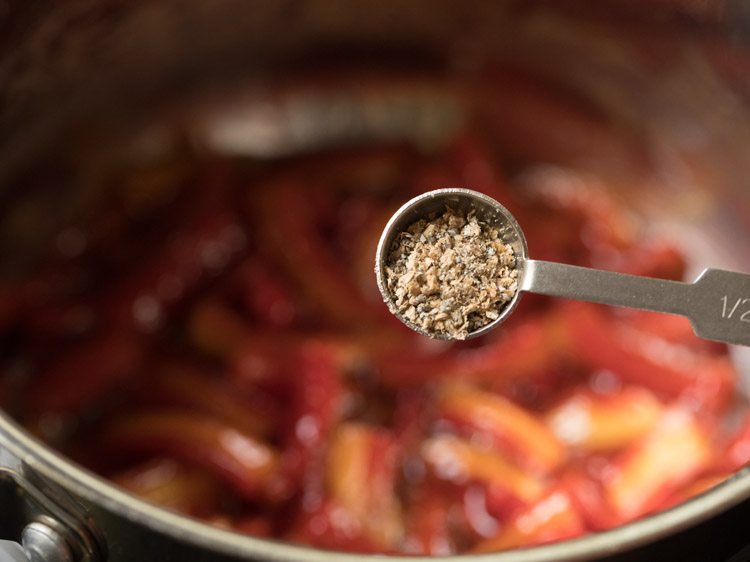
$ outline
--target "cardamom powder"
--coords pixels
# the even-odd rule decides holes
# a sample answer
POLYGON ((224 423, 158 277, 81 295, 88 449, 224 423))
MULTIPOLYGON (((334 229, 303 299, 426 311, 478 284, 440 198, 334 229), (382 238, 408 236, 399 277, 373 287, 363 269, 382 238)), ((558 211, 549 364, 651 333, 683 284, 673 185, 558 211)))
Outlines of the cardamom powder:
POLYGON ((387 286, 399 314, 409 322, 430 335, 460 340, 498 318, 503 307, 512 300, 518 289, 516 259, 511 246, 503 242, 499 229, 477 219, 474 211, 465 214, 447 207, 442 214, 430 219, 422 219, 412 224, 394 240, 385 268, 387 286))

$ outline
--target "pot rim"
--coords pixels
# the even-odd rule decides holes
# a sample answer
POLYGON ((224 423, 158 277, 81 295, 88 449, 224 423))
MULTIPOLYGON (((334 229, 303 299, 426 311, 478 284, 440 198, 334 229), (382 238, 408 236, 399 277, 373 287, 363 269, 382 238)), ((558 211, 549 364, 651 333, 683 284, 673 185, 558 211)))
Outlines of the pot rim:
MULTIPOLYGON (((0 447, 4 447, 27 468, 56 483, 75 495, 137 523, 148 521, 149 528, 174 538, 232 556, 247 556, 275 562, 354 562, 368 560, 373 556, 316 549, 247 536, 217 528, 155 506, 128 494, 107 481, 61 456, 29 434, 6 414, 0 410, 0 447)), ((624 552, 699 523, 734 506, 750 496, 750 467, 745 467, 712 489, 668 510, 610 530, 552 544, 495 553, 454 555, 446 558, 464 562, 477 562, 491 559, 495 562, 538 562, 591 560, 603 556, 624 552)), ((390 562, 433 562, 436 557, 420 556, 380 555, 390 562)))

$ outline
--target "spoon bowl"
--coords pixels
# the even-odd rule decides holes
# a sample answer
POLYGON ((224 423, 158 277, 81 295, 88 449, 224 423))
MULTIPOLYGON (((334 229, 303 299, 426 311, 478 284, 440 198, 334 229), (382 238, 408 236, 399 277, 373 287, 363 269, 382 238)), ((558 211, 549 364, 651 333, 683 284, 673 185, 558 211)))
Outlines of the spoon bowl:
MULTIPOLYGON (((466 215, 473 210, 479 221, 498 229, 501 240, 512 248, 516 259, 516 268, 520 287, 528 251, 526 240, 522 230, 512 214, 502 205, 491 197, 473 190, 461 188, 443 188, 424 193, 410 200, 397 210, 385 226, 377 247, 375 262, 375 269, 377 284, 385 303, 393 314, 402 322, 412 329, 423 335, 437 339, 452 339, 448 334, 427 332, 403 316, 395 304, 395 296, 388 286, 386 272, 389 255, 393 250, 399 235, 404 232, 413 224, 422 219, 433 219, 449 208, 466 215)), ((517 291, 510 302, 504 303, 497 318, 468 334, 466 339, 478 337, 495 328, 507 319, 516 307, 520 299, 521 291, 517 291)))

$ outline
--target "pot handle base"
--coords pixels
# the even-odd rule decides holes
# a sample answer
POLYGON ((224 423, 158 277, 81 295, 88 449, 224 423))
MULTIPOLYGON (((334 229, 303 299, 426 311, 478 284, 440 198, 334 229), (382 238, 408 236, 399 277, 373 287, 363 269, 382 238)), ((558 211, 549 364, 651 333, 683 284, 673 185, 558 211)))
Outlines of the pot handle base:
POLYGON ((20 544, 11 540, 0 540, 0 562, 103 562, 102 548, 90 530, 48 496, 17 472, 0 466, 0 505, 4 506, 0 513, 0 537, 20 540, 20 544), (19 559, 19 548, 23 557, 19 559))

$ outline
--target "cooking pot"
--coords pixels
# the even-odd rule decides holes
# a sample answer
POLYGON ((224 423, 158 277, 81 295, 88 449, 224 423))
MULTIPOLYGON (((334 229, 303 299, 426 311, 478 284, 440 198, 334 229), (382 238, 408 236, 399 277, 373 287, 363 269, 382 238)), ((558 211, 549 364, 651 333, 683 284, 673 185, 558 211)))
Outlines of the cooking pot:
MULTIPOLYGON (((224 150, 248 152, 257 157, 304 152, 319 146, 399 137, 418 143, 438 142, 460 117, 475 66, 488 55, 507 66, 540 76, 543 84, 565 88, 582 108, 585 126, 563 142, 544 143, 545 135, 521 134, 502 104, 514 104, 513 96, 492 98, 509 131, 503 150, 524 152, 528 141, 550 162, 570 164, 608 176, 646 213, 656 213, 664 227, 679 233, 698 263, 750 271, 750 45, 750 11, 744 1, 570 2, 520 1, 412 2, 276 1, 69 1, 52 4, 30 1, 0 4, 0 175, 2 204, 20 208, 44 186, 47 197, 37 236, 21 241, 2 237, 3 271, 10 271, 34 259, 75 190, 57 166, 60 156, 84 158, 102 146, 113 146, 160 114, 186 123, 224 150), (242 107, 274 104, 290 78, 309 74, 309 66, 331 64, 356 76, 395 76, 429 86, 430 95, 379 99, 379 112, 364 111, 372 101, 364 91, 349 87, 350 109, 332 125, 326 99, 270 122, 256 123, 248 118, 238 134, 221 125, 226 93, 242 83, 242 107), (597 121, 603 114, 622 134, 616 143, 597 137, 597 121), (305 120, 302 132, 288 129, 293 118, 305 120)), ((0 538, 23 542, 28 556, 45 561, 233 560, 365 560, 364 556, 327 552, 243 536, 208 526, 142 502, 60 456, 3 413, 0 419, 0 538)), ((750 496, 750 472, 743 470, 710 491, 670 510, 609 531, 562 543, 497 554, 455 557, 470 560, 516 561, 657 559, 679 544, 691 555, 728 554, 743 544, 728 539, 706 551, 704 536, 716 539, 729 514, 747 517, 748 508, 740 503, 750 496)), ((732 350, 743 373, 750 376, 746 350, 732 350)))

